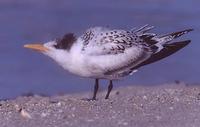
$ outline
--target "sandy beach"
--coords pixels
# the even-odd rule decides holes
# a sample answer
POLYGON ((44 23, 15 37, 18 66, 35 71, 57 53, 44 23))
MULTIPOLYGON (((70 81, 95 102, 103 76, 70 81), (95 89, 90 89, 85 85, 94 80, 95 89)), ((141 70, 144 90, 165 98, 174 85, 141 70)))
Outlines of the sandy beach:
POLYGON ((200 127, 200 86, 196 85, 188 85, 184 83, 177 84, 173 83, 171 84, 165 84, 158 86, 134 86, 118 88, 111 92, 110 99, 106 100, 104 98, 105 92, 101 92, 98 97, 98 100, 94 101, 85 101, 83 98, 89 97, 89 93, 85 93, 69 95, 46 97, 36 95, 27 97, 21 97, 11 100, 0 101, 0 119, 1 127, 95 127, 158 127, 200 127))

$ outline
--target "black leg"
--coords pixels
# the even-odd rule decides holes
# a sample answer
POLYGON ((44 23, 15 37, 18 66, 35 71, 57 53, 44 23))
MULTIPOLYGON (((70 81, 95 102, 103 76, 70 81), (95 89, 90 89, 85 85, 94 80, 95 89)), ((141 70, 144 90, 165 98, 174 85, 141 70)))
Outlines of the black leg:
POLYGON ((99 86, 99 80, 97 79, 95 79, 95 83, 93 96, 92 100, 96 100, 96 96, 99 86))
POLYGON ((111 91, 113 87, 113 84, 111 79, 109 84, 107 93, 105 99, 108 99, 111 91))

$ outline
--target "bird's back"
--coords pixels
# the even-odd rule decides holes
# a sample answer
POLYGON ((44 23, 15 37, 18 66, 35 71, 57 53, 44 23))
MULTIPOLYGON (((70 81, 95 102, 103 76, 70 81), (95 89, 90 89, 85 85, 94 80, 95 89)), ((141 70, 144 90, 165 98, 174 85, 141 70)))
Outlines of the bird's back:
POLYGON ((170 42, 174 39, 192 30, 190 29, 186 30, 165 35, 161 36, 157 36, 156 34, 147 32, 154 27, 146 25, 138 29, 128 31, 124 30, 112 30, 105 28, 98 27, 87 30, 85 34, 79 38, 82 44, 80 53, 84 56, 83 59, 85 66, 86 70, 90 73, 92 78, 97 78, 116 79, 130 74, 140 67, 147 64, 151 63, 166 57, 172 54, 185 46, 190 41, 179 42, 181 43, 176 43, 170 42))

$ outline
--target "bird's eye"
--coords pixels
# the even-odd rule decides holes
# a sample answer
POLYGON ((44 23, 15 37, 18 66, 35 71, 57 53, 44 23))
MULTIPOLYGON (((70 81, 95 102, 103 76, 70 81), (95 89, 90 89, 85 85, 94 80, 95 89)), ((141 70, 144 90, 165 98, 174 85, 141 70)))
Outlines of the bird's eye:
POLYGON ((53 47, 58 48, 57 44, 54 44, 53 47))

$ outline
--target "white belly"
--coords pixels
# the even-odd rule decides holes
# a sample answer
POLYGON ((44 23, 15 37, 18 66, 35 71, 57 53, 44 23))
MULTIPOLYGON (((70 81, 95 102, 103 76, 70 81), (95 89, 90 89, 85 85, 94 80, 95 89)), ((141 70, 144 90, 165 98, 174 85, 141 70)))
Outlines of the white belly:
POLYGON ((68 60, 66 60, 67 64, 61 64, 65 70, 67 70, 72 73, 83 77, 98 78, 106 78, 111 79, 109 78, 113 76, 111 75, 106 75, 106 72, 111 71, 115 72, 115 70, 116 70, 121 73, 121 72, 126 71, 131 67, 135 66, 143 61, 150 56, 148 55, 150 54, 144 53, 143 49, 141 49, 137 47, 128 49, 123 53, 107 55, 89 55, 82 53, 81 52, 81 51, 79 46, 75 46, 77 47, 74 47, 68 58, 68 60), (119 69, 124 68, 121 70, 119 69))

